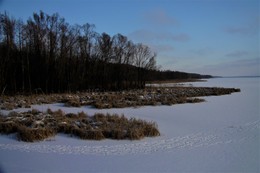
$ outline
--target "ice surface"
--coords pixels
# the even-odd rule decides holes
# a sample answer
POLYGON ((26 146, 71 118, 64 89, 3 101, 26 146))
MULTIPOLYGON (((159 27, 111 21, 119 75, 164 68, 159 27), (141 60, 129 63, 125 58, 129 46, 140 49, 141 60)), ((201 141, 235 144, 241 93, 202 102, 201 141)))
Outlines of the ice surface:
POLYGON ((241 92, 223 96, 218 96, 206 97, 206 102, 193 104, 186 104, 170 106, 149 106, 137 108, 111 109, 97 110, 90 107, 72 108, 67 108, 60 104, 43 105, 33 106, 38 110, 43 111, 49 108, 54 110, 61 109, 66 112, 78 112, 83 111, 92 116, 96 112, 123 113, 128 117, 135 117, 157 122, 161 135, 160 137, 148 138, 138 141, 131 141, 125 140, 121 141, 115 140, 89 141, 72 138, 62 134, 45 141, 33 143, 18 142, 13 135, 7 136, 0 136, 0 172, 115 172, 260 172, 259 165, 260 152, 259 143, 260 136, 259 87, 259 78, 218 78, 216 79, 210 79, 206 82, 190 83, 195 86, 207 86, 230 87, 241 88, 241 92))

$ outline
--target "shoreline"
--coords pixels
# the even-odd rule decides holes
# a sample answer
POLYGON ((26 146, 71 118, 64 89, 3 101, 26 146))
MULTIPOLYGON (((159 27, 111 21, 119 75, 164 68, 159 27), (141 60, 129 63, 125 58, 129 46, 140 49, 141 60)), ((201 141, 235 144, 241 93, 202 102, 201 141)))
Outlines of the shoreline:
POLYGON ((175 79, 171 80, 165 80, 149 81, 147 83, 148 85, 153 84, 170 84, 168 83, 178 84, 192 82, 207 82, 207 79, 175 79))
POLYGON ((98 109, 111 108, 137 107, 151 105, 155 106, 160 105, 170 105, 188 103, 196 103, 205 101, 206 100, 196 97, 213 96, 226 95, 235 92, 240 92, 240 89, 236 88, 230 88, 208 87, 187 87, 180 86, 176 87, 148 87, 144 89, 110 92, 83 92, 75 93, 53 94, 43 95, 45 94, 24 96, 24 95, 9 96, 5 96, 1 97, 0 104, 0 110, 12 110, 18 108, 31 108, 31 105, 39 104, 64 103, 65 106, 70 107, 92 106, 98 109))

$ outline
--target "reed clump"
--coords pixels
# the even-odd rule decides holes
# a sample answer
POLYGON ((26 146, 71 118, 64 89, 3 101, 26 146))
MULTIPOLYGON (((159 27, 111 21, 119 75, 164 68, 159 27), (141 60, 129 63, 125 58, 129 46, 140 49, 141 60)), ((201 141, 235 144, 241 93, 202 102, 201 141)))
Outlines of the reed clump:
POLYGON ((124 139, 135 140, 141 139, 145 137, 151 137, 160 135, 156 122, 148 122, 144 120, 133 118, 128 119, 124 115, 112 114, 105 114, 97 113, 92 116, 88 116, 85 112, 80 112, 76 114, 71 113, 65 114, 62 110, 53 111, 49 109, 45 112, 41 112, 37 110, 34 110, 22 113, 11 113, 7 116, 0 116, 0 134, 6 134, 17 133, 17 139, 22 141, 29 142, 40 141, 54 136, 58 133, 62 133, 77 137, 81 139, 94 140, 101 140, 106 138, 120 140, 124 139))

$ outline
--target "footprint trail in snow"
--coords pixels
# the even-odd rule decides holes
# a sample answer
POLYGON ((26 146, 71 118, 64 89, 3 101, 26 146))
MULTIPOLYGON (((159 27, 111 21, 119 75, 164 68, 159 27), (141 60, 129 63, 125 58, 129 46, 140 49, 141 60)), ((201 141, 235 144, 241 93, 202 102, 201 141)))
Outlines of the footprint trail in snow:
POLYGON ((133 142, 133 143, 110 145, 97 145, 93 146, 83 145, 62 145, 34 143, 24 143, 24 142, 16 144, 0 144, 0 150, 12 150, 23 152, 55 153, 60 154, 65 154, 88 155, 92 154, 95 155, 116 155, 139 154, 146 154, 153 153, 158 151, 173 152, 176 150, 185 149, 193 149, 199 147, 208 147, 216 145, 222 145, 234 143, 240 143, 249 140, 256 140, 259 138, 260 120, 259 120, 239 126, 230 126, 224 129, 217 130, 210 134, 206 133, 198 133, 172 138, 160 137, 156 139, 156 138, 150 141, 133 142))

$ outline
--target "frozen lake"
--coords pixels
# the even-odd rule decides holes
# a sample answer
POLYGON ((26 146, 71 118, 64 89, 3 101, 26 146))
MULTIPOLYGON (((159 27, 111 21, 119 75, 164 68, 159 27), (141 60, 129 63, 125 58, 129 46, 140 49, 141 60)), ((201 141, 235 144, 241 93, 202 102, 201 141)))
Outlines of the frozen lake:
POLYGON ((138 141, 130 141, 126 140, 120 141, 113 140, 91 141, 80 140, 63 135, 59 135, 50 140, 41 142, 32 143, 18 142, 12 135, 8 136, 0 136, 0 172, 260 172, 259 164, 260 162, 260 115, 259 106, 260 78, 214 78, 204 82, 190 83, 195 86, 206 86, 229 87, 240 88, 242 92, 223 96, 216 96, 206 97, 206 102, 194 104, 187 104, 168 106, 149 106, 137 108, 109 109, 97 110, 89 107, 73 108, 66 108, 59 104, 33 106, 43 112, 46 108, 56 109, 61 109, 66 112, 78 112, 83 111, 92 116, 96 112, 105 112, 123 114, 128 117, 136 117, 157 122, 161 135, 160 137, 152 138, 148 138, 138 141))

